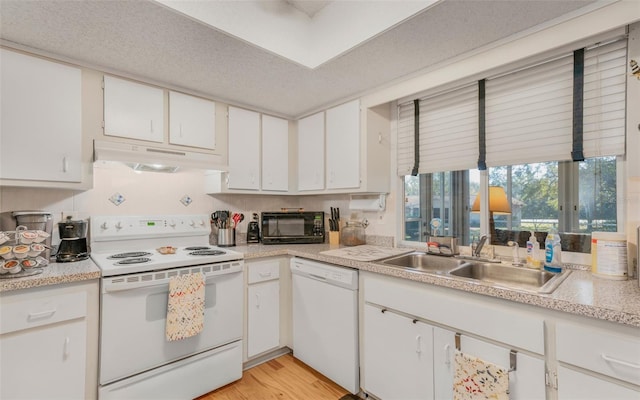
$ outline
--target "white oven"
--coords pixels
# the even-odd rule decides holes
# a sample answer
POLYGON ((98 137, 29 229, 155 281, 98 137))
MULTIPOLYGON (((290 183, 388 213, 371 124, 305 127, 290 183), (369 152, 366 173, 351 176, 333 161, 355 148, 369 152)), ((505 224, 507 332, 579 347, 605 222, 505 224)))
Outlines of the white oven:
MULTIPOLYGON (((131 239, 127 239, 126 243, 100 242, 98 233, 98 250, 91 255, 104 272, 101 282, 99 399, 181 399, 194 398, 240 378, 242 374, 243 261, 240 254, 208 246, 208 235, 194 235, 193 226, 187 219, 183 225, 170 220, 166 225, 171 233, 176 235, 176 225, 182 225, 191 236, 184 238, 164 236, 160 243, 206 247, 216 255, 196 255, 191 247, 176 247, 176 254, 158 255, 154 244, 149 242, 153 235, 166 230, 154 228, 150 234, 144 227, 146 240, 135 243, 139 247, 142 243, 146 247, 129 257, 119 258, 118 249, 130 249, 131 239), (172 277, 201 272, 205 278, 204 324, 200 334, 179 340, 168 341, 165 336, 169 286, 172 277), (143 258, 148 261, 138 263, 132 261, 143 258)), ((121 227, 129 225, 138 229, 146 225, 147 218, 140 221, 121 223, 121 227)), ((102 225, 102 230, 108 230, 110 225, 102 225)))

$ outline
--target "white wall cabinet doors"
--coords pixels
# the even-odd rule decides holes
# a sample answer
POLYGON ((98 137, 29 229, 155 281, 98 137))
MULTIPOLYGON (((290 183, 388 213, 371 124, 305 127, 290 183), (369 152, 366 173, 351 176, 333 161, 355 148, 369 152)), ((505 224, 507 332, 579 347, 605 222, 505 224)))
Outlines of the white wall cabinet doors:
POLYGON ((215 102, 177 92, 169 91, 169 143, 174 144, 214 150, 216 145, 215 136, 215 102))
POLYGON ((1 74, 0 93, 0 178, 4 179, 53 181, 64 182, 80 182, 82 178, 81 167, 82 120, 81 99, 81 73, 80 69, 7 50, 0 49, 0 68, 1 74))
POLYGON ((393 400, 428 399, 433 397, 433 327, 387 310, 364 304, 364 382, 366 392, 385 400, 393 400))
POLYGON ((228 132, 229 162, 228 189, 242 189, 259 190, 260 182, 260 114, 256 112, 234 107, 229 107, 228 112, 228 132))
POLYGON ((359 99, 327 110, 326 115, 326 156, 327 168, 326 185, 327 189, 360 188, 360 106, 359 99))
POLYGON ((324 134, 325 126, 324 113, 321 112, 302 119, 298 121, 298 191, 324 190, 324 185, 325 157, 324 134))
POLYGON ((280 260, 275 260, 247 263, 248 278, 247 303, 247 358, 250 358, 280 346, 280 285, 279 278, 280 260))
POLYGON ((156 142, 164 142, 164 94, 162 89, 104 75, 104 135, 113 136, 156 142))
POLYGON ((262 114, 262 189, 270 191, 288 191, 289 187, 289 151, 288 142, 289 126, 287 120, 262 114))

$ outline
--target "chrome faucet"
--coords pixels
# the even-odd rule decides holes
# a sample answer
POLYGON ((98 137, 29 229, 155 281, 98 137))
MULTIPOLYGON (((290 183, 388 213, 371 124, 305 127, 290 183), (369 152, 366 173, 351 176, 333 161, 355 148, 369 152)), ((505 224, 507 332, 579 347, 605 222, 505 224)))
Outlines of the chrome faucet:
POLYGON ((480 257, 481 253, 481 251, 487 239, 487 237, 486 235, 482 235, 479 240, 478 244, 477 244, 475 249, 472 254, 472 255, 476 257, 480 257))

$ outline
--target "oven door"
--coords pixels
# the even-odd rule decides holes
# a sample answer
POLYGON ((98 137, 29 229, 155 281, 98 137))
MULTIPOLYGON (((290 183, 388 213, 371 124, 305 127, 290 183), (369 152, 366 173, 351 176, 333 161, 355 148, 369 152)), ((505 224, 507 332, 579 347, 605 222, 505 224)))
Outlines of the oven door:
POLYGON ((242 261, 235 261, 231 263, 209 265, 104 278, 102 282, 100 368, 100 384, 102 385, 179 360, 191 355, 241 339, 243 310, 242 261), (204 327, 202 332, 192 337, 170 342, 166 340, 165 331, 169 281, 172 275, 189 272, 204 272, 206 278, 204 327))

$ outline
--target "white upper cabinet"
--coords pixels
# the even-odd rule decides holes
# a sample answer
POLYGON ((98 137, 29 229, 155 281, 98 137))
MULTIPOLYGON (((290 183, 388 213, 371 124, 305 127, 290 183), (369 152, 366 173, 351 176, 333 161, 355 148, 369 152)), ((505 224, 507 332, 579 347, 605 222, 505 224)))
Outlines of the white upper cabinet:
POLYGON ((7 50, 1 49, 0 58, 0 73, 1 77, 0 90, 0 179, 68 182, 80 182, 82 178, 81 158, 82 148, 81 70, 77 68, 7 50))
POLYGON ((325 126, 324 115, 324 111, 302 119, 298 121, 298 191, 324 190, 324 170, 325 162, 324 130, 325 126))
POLYGON ((289 175, 288 140, 289 126, 287 120, 266 115, 262 115, 262 189, 273 191, 288 191, 289 187, 289 175))
POLYGON ((109 76, 104 76, 104 134, 108 136, 115 136, 161 143, 164 139, 164 94, 162 89, 157 88, 120 79, 109 76))
POLYGON ((177 92, 169 91, 169 143, 174 144, 214 150, 216 145, 215 136, 215 103, 212 101, 184 94, 177 92))
POLYGON ((228 116, 228 132, 229 164, 228 185, 229 189, 242 189, 259 190, 260 180, 260 114, 255 112, 234 107, 229 107, 228 116))
POLYGON ((327 189, 360 188, 360 106, 359 99, 330 109, 326 111, 326 158, 327 166, 326 171, 327 189))

